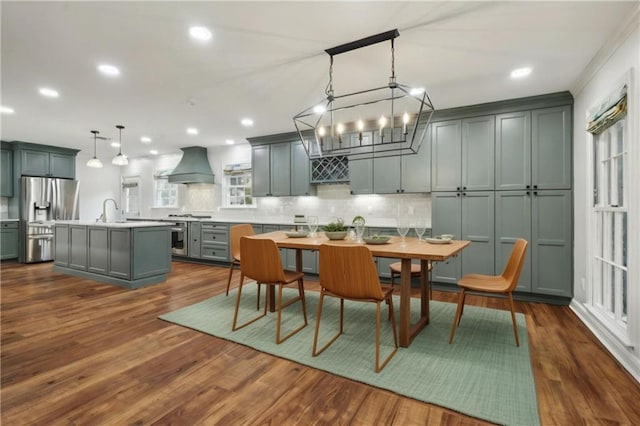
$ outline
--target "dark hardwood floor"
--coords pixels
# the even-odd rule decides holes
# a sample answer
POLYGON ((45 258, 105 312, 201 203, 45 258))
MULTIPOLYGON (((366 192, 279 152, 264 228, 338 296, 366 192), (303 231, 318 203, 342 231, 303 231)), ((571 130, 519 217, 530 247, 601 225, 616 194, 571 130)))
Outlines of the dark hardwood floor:
MULTIPOLYGON (((52 263, 30 265, 6 264, 1 265, 1 419, 3 425, 208 424, 379 424, 392 425, 435 424, 485 424, 479 420, 287 361, 159 320, 156 316, 225 292, 227 269, 196 264, 175 262, 168 282, 133 291, 52 272, 52 263)), ((640 425, 640 386, 620 367, 567 307, 517 302, 516 310, 526 314, 541 420, 544 425, 603 424, 640 425)), ((507 308, 503 300, 468 296, 469 303, 496 308, 507 308)), ((435 291, 434 299, 454 302, 456 294, 435 291)), ((307 288, 317 288, 317 283, 306 282, 307 288)))

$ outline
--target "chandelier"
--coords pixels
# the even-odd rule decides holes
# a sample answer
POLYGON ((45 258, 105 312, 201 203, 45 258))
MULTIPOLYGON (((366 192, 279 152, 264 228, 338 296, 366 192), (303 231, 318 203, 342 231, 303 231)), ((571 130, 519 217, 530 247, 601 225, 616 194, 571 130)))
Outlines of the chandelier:
POLYGON ((358 159, 386 157, 413 154, 417 153, 425 136, 434 108, 424 88, 411 87, 397 82, 395 72, 395 50, 394 41, 399 35, 399 31, 396 29, 324 50, 330 56, 329 79, 323 100, 299 113, 293 118, 297 131, 309 158, 315 158, 345 155, 351 160, 358 159), (385 41, 391 41, 391 74, 388 85, 336 96, 333 90, 333 74, 334 56, 385 41))

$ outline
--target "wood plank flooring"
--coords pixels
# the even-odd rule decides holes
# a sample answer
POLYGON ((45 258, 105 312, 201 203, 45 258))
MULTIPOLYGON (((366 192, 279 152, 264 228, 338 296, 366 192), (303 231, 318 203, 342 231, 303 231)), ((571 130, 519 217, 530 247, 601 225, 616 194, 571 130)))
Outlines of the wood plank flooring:
MULTIPOLYGON (((24 265, 3 263, 0 268, 1 290, 0 419, 3 425, 46 425, 65 424, 88 425, 161 424, 194 425, 287 424, 428 425, 486 424, 479 420, 303 366, 159 320, 157 316, 225 292, 227 269, 175 261, 168 282, 132 291, 53 272, 51 263, 24 265)), ((567 307, 517 302, 516 309, 526 315, 541 418, 543 425, 594 424, 640 425, 640 386, 627 374, 567 307)), ((507 307, 503 300, 468 296, 468 303, 502 309, 507 307)), ((455 301, 455 294, 434 291, 435 300, 455 301)), ((317 288, 317 283, 305 282, 307 289, 317 288)))

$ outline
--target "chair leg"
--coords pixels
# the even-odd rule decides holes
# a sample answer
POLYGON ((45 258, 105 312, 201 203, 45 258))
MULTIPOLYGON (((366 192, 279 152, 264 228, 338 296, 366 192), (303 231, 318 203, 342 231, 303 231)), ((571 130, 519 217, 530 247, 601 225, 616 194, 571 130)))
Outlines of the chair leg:
POLYGON ((261 289, 261 285, 258 281, 257 284, 257 301, 256 310, 259 310, 260 308, 260 301, 261 289))
POLYGON ((451 331, 450 335, 449 344, 451 344, 454 338, 455 333, 456 329, 459 324, 465 299, 465 294, 466 290, 462 287, 459 297, 455 317, 453 322, 451 331))
POLYGON ((508 297, 510 306, 512 322, 513 323, 514 333, 516 342, 516 346, 520 347, 519 346, 519 340, 517 326, 516 322, 514 305, 511 293, 508 293, 508 297))
POLYGON ((239 311, 241 296, 243 285, 244 279, 244 275, 241 273, 240 281, 237 294, 233 321, 232 326, 232 331, 235 331, 248 325, 252 323, 265 316, 267 312, 267 305, 265 302, 265 308, 262 314, 238 326, 237 323, 237 319, 239 311))
POLYGON ((324 302, 325 292, 324 288, 322 288, 318 302, 317 316, 316 321, 313 346, 312 352, 312 356, 317 356, 320 354, 336 340, 343 332, 343 319, 344 303, 344 299, 340 299, 340 322, 339 331, 323 346, 319 350, 317 347, 320 326, 322 315, 322 311, 324 302))
MULTIPOLYGON (((395 346, 393 351, 385 358, 384 362, 380 366, 380 346, 381 324, 381 302, 379 301, 375 303, 377 307, 376 314, 376 339, 375 362, 375 372, 377 373, 381 371, 388 363, 398 350, 398 345, 397 336, 395 330, 395 321, 393 321, 393 326, 394 342, 395 346)), ((392 311, 393 309, 393 304, 392 300, 389 300, 389 310, 392 311)))
POLYGON ((303 282, 299 281, 299 290, 302 290, 301 295, 289 300, 283 304, 283 294, 282 296, 284 284, 279 282, 278 286, 277 315, 276 338, 276 343, 279 344, 283 342, 295 334, 307 325, 306 310, 304 295, 302 288, 302 283, 303 282), (303 312, 304 320, 303 324, 289 333, 285 336, 281 338, 280 335, 281 329, 281 325, 282 309, 294 303, 300 299, 303 304, 303 312))
POLYGON ((462 304, 460 312, 457 323, 457 325, 458 327, 461 321, 461 317, 463 316, 465 304, 466 302, 466 291, 465 291, 462 299, 462 304))
POLYGON ((239 264, 235 259, 231 262, 229 269, 229 272, 227 285, 226 290, 226 296, 228 296, 234 268, 234 265, 239 264))
POLYGON ((298 280, 298 289, 301 300, 302 306, 305 325, 308 325, 307 321, 306 300, 304 291, 303 280, 303 279, 299 279, 301 280, 298 280))

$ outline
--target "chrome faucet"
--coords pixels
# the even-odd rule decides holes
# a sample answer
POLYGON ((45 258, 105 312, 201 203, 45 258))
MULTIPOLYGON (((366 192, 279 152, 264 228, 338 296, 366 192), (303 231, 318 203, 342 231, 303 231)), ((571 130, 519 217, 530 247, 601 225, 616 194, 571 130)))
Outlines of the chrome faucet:
POLYGON ((118 210, 118 206, 116 200, 112 198, 108 198, 104 200, 103 205, 103 209, 102 213, 100 217, 101 218, 103 223, 107 222, 106 213, 106 205, 109 200, 113 201, 115 209, 118 210))

